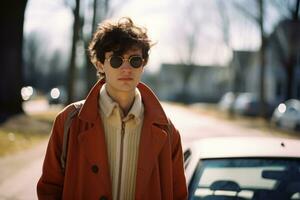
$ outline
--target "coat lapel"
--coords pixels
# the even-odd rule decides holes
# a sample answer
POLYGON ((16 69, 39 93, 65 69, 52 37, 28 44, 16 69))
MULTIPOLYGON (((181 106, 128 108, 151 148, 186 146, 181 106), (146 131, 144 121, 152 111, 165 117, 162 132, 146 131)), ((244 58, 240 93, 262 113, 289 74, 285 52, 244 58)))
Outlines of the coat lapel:
MULTIPOLYGON (((158 100, 152 91, 144 84, 140 83, 138 87, 141 93, 145 110, 144 117, 144 124, 142 129, 140 141, 137 167, 136 188, 136 199, 141 199, 147 187, 153 169, 157 161, 160 152, 167 139, 167 133, 163 130, 155 125, 156 124, 167 125, 168 121, 164 112, 158 100)), ((104 83, 102 79, 92 89, 79 113, 79 119, 94 124, 94 126, 79 134, 79 143, 84 152, 86 158, 91 165, 98 165, 101 174, 102 186, 106 186, 107 191, 111 194, 111 186, 110 175, 105 137, 100 117, 97 111, 98 109, 98 98, 100 89, 104 83)))
POLYGON ((99 172, 101 176, 102 186, 106 186, 107 193, 111 193, 111 184, 109 166, 108 162, 107 151, 104 132, 102 127, 101 124, 101 120, 98 118, 94 124, 94 126, 85 131, 80 133, 78 137, 80 147, 84 153, 85 157, 91 166, 93 165, 97 165, 99 169, 99 172))
POLYGON ((167 137, 167 133, 163 131, 163 130, 156 126, 151 123, 147 123, 147 121, 144 121, 144 125, 142 129, 142 133, 140 141, 140 145, 138 159, 137 173, 136 182, 136 199, 141 199, 145 190, 148 185, 148 182, 152 173, 152 171, 155 165, 161 149, 166 141, 167 137))

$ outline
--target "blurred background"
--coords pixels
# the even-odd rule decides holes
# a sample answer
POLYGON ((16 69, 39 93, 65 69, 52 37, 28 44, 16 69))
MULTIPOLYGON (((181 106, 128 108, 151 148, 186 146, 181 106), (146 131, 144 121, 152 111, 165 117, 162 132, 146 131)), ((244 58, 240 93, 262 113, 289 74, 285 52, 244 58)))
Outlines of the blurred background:
POLYGON ((0 98, 1 108, 0 121, 6 120, 9 116, 22 112, 22 102, 27 101, 41 95, 46 97, 50 104, 55 103, 67 103, 84 98, 91 87, 96 82, 95 70, 89 61, 86 48, 98 23, 107 18, 117 18, 123 16, 129 16, 137 23, 147 28, 151 39, 157 43, 150 51, 150 60, 143 79, 157 94, 161 100, 181 102, 187 104, 202 102, 211 103, 217 103, 229 91, 234 100, 242 94, 244 101, 252 101, 258 115, 269 116, 277 105, 289 99, 300 99, 300 41, 299 0, 259 0, 255 1, 237 0, 226 1, 222 0, 203 1, 199 0, 172 1, 144 0, 55 0, 49 1, 35 0, 7 1, 2 8, 1 16, 1 75, 0 98))
POLYGON ((245 123, 249 126, 255 126, 273 133, 279 131, 283 134, 299 137, 300 127, 300 22, 299 0, 176 0, 50 0, 4 0, 0 8, 0 64, 1 68, 0 79, 0 147, 0 157, 31 147, 48 137, 54 117, 64 105, 84 98, 97 80, 96 71, 88 59, 87 48, 92 35, 99 23, 107 18, 131 17, 134 22, 148 29, 149 36, 156 45, 151 49, 149 62, 145 68, 143 79, 154 91, 162 101, 172 103, 193 111, 197 110, 204 116, 224 117, 221 119, 245 123))

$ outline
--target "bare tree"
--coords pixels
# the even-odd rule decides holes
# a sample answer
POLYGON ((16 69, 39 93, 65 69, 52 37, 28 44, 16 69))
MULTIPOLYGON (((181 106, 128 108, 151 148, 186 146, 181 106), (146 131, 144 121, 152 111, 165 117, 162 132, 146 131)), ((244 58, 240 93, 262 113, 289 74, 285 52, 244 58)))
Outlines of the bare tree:
POLYGON ((36 38, 38 37, 37 32, 32 32, 32 33, 25 36, 24 41, 24 46, 23 44, 25 50, 23 50, 24 56, 23 55, 24 61, 24 79, 25 84, 36 86, 36 78, 38 74, 37 73, 37 66, 36 62, 38 55, 39 50, 38 47, 38 43, 36 38))
MULTIPOLYGON (((265 108, 265 83, 264 85, 265 79, 265 65, 266 61, 265 58, 265 54, 267 42, 267 34, 265 30, 265 24, 264 26, 265 16, 265 7, 267 2, 260 0, 256 1, 258 11, 256 15, 252 13, 248 9, 241 5, 236 3, 235 6, 242 12, 251 19, 255 21, 259 26, 261 37, 260 60, 261 69, 260 78, 260 101, 261 115, 265 116, 266 112, 265 108)), ((299 22, 299 8, 300 0, 290 0, 288 1, 275 0, 271 1, 268 1, 268 6, 272 5, 276 7, 278 12, 281 16, 280 17, 281 21, 286 19, 290 19, 291 23, 295 23, 299 22)), ((277 52, 282 52, 277 56, 280 58, 283 65, 286 70, 287 78, 286 99, 291 98, 292 81, 293 77, 294 65, 296 58, 296 56, 292 53, 284 58, 285 53, 281 51, 282 47, 277 45, 277 52)), ((289 41, 290 45, 294 42, 293 41, 289 41)))
POLYGON ((295 64, 297 60, 297 52, 299 55, 297 48, 299 49, 297 41, 298 41, 299 33, 300 19, 299 15, 300 15, 299 9, 300 5, 300 0, 293 1, 273 1, 273 4, 277 9, 283 19, 281 22, 282 26, 284 23, 289 25, 285 28, 286 34, 286 44, 283 45, 280 39, 276 38, 276 45, 274 45, 275 50, 278 58, 282 64, 287 76, 286 92, 285 96, 285 100, 292 98, 293 79, 295 64))
POLYGON ((259 85, 259 96, 260 104, 259 102, 260 112, 260 116, 264 118, 267 115, 265 95, 265 52, 267 33, 266 35, 264 24, 264 17, 265 13, 264 2, 263 0, 256 0, 256 6, 257 8, 255 13, 251 12, 252 11, 244 6, 247 4, 244 4, 234 3, 235 7, 252 20, 259 26, 261 43, 259 58, 260 62, 260 66, 259 85))
MULTIPOLYGON (((201 4, 202 3, 198 1, 188 0, 181 6, 180 7, 181 17, 177 23, 175 28, 176 28, 175 32, 177 33, 178 39, 180 41, 177 41, 176 45, 181 45, 176 47, 178 50, 178 56, 180 60, 180 62, 186 65, 192 65, 196 62, 195 61, 194 55, 198 45, 197 45, 200 33, 200 27, 201 23, 205 20, 201 15, 199 11, 201 4)), ((189 73, 188 71, 187 76, 189 73)))
POLYGON ((67 85, 68 91, 68 98, 67 103, 70 103, 75 100, 74 99, 75 78, 76 76, 76 65, 75 61, 76 55, 76 47, 79 39, 80 23, 80 0, 76 0, 75 3, 75 7, 73 10, 74 17, 73 28, 73 34, 71 51, 69 68, 68 75, 69 76, 68 81, 68 87, 67 85))
MULTIPOLYGON (((228 1, 227 4, 226 4, 224 0, 219 0, 215 3, 217 3, 217 6, 221 21, 220 25, 221 27, 222 32, 223 40, 227 48, 232 52, 233 52, 233 50, 230 41, 230 22, 228 6, 225 5, 228 5, 228 1)), ((230 73, 231 89, 234 95, 235 98, 237 94, 238 79, 237 70, 234 66, 231 65, 227 67, 229 67, 230 73)), ((230 117, 234 117, 233 107, 231 106, 228 111, 228 113, 230 117)))
MULTIPOLYGON (((93 11, 91 22, 87 20, 86 19, 85 23, 91 23, 91 32, 86 35, 87 36, 82 38, 84 38, 84 45, 86 50, 88 49, 88 46, 93 33, 94 33, 97 27, 98 23, 105 19, 108 13, 108 8, 109 0, 93 0, 92 3, 92 13, 93 11)), ((90 61, 88 53, 86 52, 86 65, 85 70, 86 78, 87 90, 89 90, 94 84, 96 80, 96 72, 95 68, 91 62, 90 61)), ((83 37, 83 33, 82 31, 82 35, 83 37)))
POLYGON ((186 103, 188 103, 189 99, 188 94, 188 82, 191 76, 194 69, 196 56, 195 53, 197 49, 200 35, 200 30, 201 32, 200 26, 205 20, 199 11, 202 2, 198 1, 190 0, 186 0, 183 5, 179 5, 180 9, 179 11, 181 16, 179 20, 174 25, 176 24, 174 32, 178 33, 177 34, 177 39, 173 46, 178 50, 176 52, 178 56, 179 62, 183 65, 181 69, 183 85, 179 94, 177 94, 177 99, 186 103))
POLYGON ((266 62, 265 57, 266 51, 266 35, 264 27, 264 4, 263 0, 257 0, 258 7, 259 11, 258 23, 260 28, 261 46, 260 51, 260 77, 259 81, 260 89, 260 93, 259 97, 260 101, 260 113, 261 117, 266 117, 267 115, 266 103, 265 96, 265 68, 266 62))
POLYGON ((298 0, 288 0, 284 1, 280 0, 274 0, 270 2, 273 4, 271 5, 275 6, 278 11, 278 12, 281 16, 281 18, 286 19, 299 20, 299 14, 300 16, 299 9, 299 5, 300 1, 298 0))
MULTIPOLYGON (((99 23, 109 17, 113 16, 116 10, 121 9, 122 6, 125 5, 128 0, 125 0, 118 4, 112 5, 112 1, 110 0, 92 0, 91 3, 92 9, 88 9, 92 11, 92 17, 91 21, 85 19, 84 21, 85 23, 90 24, 91 30, 91 32, 87 33, 85 37, 81 26, 81 33, 84 43, 84 47, 87 51, 89 43, 93 33, 94 33, 99 23)), ((86 76, 87 90, 93 86, 96 80, 96 72, 95 68, 89 59, 89 56, 86 51, 85 58, 86 56, 86 66, 85 70, 86 76)))
POLYGON ((1 68, 0 79, 0 123, 2 122, 10 116, 23 112, 22 107, 22 101, 20 91, 23 83, 22 68, 22 56, 23 34, 23 30, 24 16, 27 0, 5 0, 1 2, 0 13, 0 24, 1 28, 0 35, 0 64, 1 68))

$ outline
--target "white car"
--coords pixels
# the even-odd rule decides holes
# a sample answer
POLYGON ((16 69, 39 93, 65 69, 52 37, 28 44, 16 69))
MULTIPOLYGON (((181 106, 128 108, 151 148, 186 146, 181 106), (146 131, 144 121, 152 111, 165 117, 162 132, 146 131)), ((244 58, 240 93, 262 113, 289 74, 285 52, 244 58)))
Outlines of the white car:
POLYGON ((218 104, 219 107, 221 111, 223 111, 227 112, 232 110, 233 108, 236 97, 236 95, 232 92, 228 92, 224 94, 220 100, 218 104))
POLYGON ((279 105, 275 110, 272 116, 271 121, 272 123, 281 128, 286 129, 298 131, 300 131, 300 100, 294 99, 290 99, 283 103, 279 104, 279 105))
POLYGON ((277 200, 300 199, 300 140, 279 138, 263 137, 250 137, 232 137, 206 138, 196 141, 184 146, 185 171, 187 182, 189 189, 189 199, 210 200, 277 200))

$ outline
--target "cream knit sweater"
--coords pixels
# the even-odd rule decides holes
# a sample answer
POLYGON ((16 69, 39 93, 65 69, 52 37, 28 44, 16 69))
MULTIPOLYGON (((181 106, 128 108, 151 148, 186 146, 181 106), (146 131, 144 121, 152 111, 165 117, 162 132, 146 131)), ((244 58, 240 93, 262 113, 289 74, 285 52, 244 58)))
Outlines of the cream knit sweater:
POLYGON ((113 199, 116 200, 119 195, 120 200, 130 200, 135 198, 135 192, 136 176, 138 153, 141 130, 143 121, 144 109, 141 98, 140 92, 136 89, 134 102, 126 117, 117 103, 110 98, 106 91, 106 85, 103 85, 100 91, 99 106, 105 134, 108 156, 108 160, 110 168, 110 174, 112 186, 113 199))

